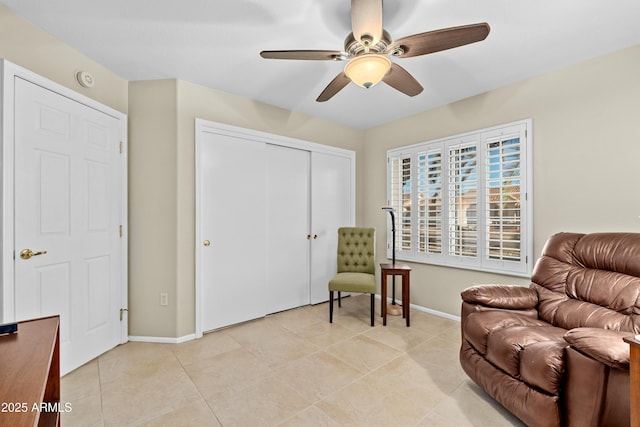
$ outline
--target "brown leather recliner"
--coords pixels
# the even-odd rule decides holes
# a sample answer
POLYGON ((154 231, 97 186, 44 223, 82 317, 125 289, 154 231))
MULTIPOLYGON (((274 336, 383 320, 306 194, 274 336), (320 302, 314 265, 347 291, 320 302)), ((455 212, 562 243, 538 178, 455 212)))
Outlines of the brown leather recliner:
POLYGON ((591 234, 559 233, 548 240, 533 272, 530 287, 502 285, 480 285, 463 290, 461 317, 462 341, 460 356, 461 365, 470 378, 507 409, 529 426, 629 426, 629 346, 622 339, 640 333, 640 233, 595 233, 591 234))

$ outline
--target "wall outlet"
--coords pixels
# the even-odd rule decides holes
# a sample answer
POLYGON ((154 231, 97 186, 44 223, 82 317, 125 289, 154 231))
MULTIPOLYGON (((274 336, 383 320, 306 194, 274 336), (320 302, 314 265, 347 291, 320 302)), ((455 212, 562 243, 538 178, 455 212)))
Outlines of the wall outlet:
POLYGON ((168 293, 160 293, 160 305, 163 306, 168 306, 168 293))

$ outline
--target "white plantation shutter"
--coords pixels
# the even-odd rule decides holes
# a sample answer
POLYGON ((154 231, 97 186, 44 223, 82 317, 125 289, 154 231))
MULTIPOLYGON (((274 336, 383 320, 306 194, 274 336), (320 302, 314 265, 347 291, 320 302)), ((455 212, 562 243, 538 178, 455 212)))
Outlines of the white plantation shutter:
POLYGON ((397 221, 397 259, 528 276, 531 269, 529 257, 532 245, 530 220, 532 209, 528 196, 532 179, 530 161, 531 143, 530 138, 531 120, 523 121, 388 151, 388 203, 395 208, 397 221))
POLYGON ((402 251, 409 252, 412 250, 412 223, 411 219, 412 213, 412 209, 411 158, 411 154, 403 154, 390 160, 390 183, 391 195, 389 205, 395 209, 396 245, 397 253, 402 251))
POLYGON ((526 226, 527 185, 523 177, 526 170, 526 126, 510 126, 491 132, 487 132, 483 140, 486 153, 485 158, 485 179, 486 183, 485 204, 486 229, 485 250, 485 264, 503 268, 507 266, 515 267, 521 264, 526 256, 526 244, 527 239, 526 226))
POLYGON ((443 250, 443 195, 442 147, 435 147, 417 153, 418 168, 417 172, 418 180, 417 194, 418 198, 418 244, 417 249, 419 253, 441 254, 443 250))
POLYGON ((478 233, 477 221, 478 189, 478 145, 476 140, 469 141, 455 141, 448 144, 448 164, 449 226, 448 231, 449 255, 464 257, 478 257, 478 233))

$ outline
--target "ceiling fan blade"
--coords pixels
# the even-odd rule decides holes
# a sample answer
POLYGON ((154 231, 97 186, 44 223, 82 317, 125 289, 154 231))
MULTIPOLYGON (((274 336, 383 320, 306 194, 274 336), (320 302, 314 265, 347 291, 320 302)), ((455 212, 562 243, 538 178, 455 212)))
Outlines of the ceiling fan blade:
POLYGON ((356 40, 361 41, 363 36, 367 35, 372 38, 371 45, 375 45, 381 39, 383 30, 382 5, 382 0, 351 0, 351 15, 353 34, 356 40))
POLYGON ((324 102, 330 99, 347 85, 350 81, 349 77, 343 72, 339 73, 327 86, 318 97, 316 100, 318 102, 324 102))
POLYGON ((347 55, 340 51, 330 50, 278 50, 276 51, 261 51, 260 56, 267 59, 276 59, 299 60, 341 60, 347 55))
POLYGON ((419 82, 408 72, 402 67, 395 63, 392 63, 390 70, 383 78, 384 82, 395 89, 409 96, 415 96, 422 92, 423 88, 419 82))
POLYGON ((403 52, 397 56, 401 58, 411 57, 428 54, 445 50, 484 40, 489 34, 490 28, 487 23, 474 24, 447 28, 416 34, 399 39, 392 43, 388 50, 392 52, 399 47, 403 52))

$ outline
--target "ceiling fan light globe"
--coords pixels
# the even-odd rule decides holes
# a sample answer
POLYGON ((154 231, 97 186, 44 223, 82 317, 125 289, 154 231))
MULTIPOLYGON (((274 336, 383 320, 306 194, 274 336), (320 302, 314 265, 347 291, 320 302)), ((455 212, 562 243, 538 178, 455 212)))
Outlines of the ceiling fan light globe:
POLYGON ((384 76, 388 73, 391 66, 391 62, 385 55, 375 54, 364 54, 352 58, 346 65, 344 69, 345 74, 356 84, 362 87, 369 88, 380 82, 384 76))

